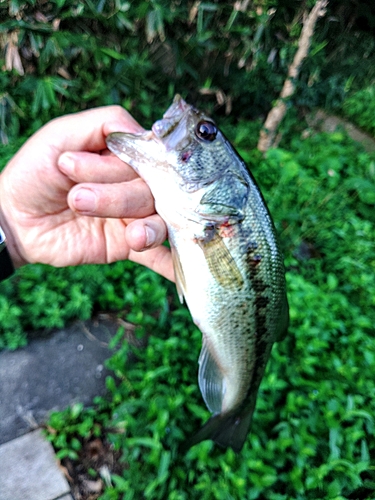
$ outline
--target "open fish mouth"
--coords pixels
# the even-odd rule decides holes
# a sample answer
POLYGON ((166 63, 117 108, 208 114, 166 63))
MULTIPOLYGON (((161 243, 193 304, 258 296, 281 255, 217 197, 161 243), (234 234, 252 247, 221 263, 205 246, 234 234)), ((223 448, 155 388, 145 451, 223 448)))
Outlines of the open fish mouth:
POLYGON ((156 121, 152 127, 152 131, 156 140, 162 140, 167 152, 176 149, 180 150, 185 146, 186 138, 186 134, 188 127, 188 119, 192 111, 199 113, 192 106, 187 104, 181 96, 177 94, 174 99, 172 104, 164 114, 162 119, 156 121))
POLYGON ((169 108, 166 111, 163 116, 163 118, 171 118, 171 117, 185 112, 192 108, 192 106, 187 104, 185 100, 178 94, 176 94, 174 98, 173 102, 169 108))

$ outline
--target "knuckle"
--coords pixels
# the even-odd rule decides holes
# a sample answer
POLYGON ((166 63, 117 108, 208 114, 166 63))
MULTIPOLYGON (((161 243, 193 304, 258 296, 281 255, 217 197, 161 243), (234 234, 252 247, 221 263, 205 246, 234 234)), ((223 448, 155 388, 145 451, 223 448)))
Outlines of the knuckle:
POLYGON ((118 105, 112 105, 108 108, 114 119, 121 119, 128 118, 129 116, 129 114, 122 106, 118 105))

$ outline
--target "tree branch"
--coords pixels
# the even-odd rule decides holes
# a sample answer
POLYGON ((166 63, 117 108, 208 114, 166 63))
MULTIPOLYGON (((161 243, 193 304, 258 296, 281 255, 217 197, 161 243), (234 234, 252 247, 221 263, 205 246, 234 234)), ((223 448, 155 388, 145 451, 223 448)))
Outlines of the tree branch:
POLYGON ((284 101, 294 93, 295 87, 295 81, 298 76, 302 62, 307 57, 315 27, 318 18, 325 15, 325 10, 329 0, 318 0, 305 20, 298 44, 298 48, 293 60, 288 69, 288 73, 279 97, 276 102, 275 106, 271 109, 267 116, 266 120, 260 133, 258 144, 258 149, 263 152, 267 151, 273 144, 277 129, 285 114, 287 107, 284 101))

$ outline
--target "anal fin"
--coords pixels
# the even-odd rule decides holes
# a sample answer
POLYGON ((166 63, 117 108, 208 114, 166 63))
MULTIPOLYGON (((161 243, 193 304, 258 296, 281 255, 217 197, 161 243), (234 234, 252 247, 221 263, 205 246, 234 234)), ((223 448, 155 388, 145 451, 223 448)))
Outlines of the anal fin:
POLYGON ((211 413, 215 414, 221 412, 223 399, 225 391, 225 382, 219 366, 217 362, 208 347, 207 342, 203 339, 203 344, 199 359, 199 367, 198 380, 200 389, 204 400, 211 413))

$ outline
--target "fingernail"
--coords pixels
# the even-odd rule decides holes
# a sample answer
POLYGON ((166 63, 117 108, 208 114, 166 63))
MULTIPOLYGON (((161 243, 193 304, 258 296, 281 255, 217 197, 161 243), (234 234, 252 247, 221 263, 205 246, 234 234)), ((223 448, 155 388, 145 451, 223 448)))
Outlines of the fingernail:
POLYGON ((97 198, 94 192, 90 190, 85 188, 80 188, 75 194, 73 201, 75 209, 80 212, 95 212, 97 205, 97 198))
POLYGON ((145 227, 146 239, 146 243, 145 248, 148 248, 154 244, 156 240, 156 233, 152 227, 146 225, 145 227))
POLYGON ((74 159, 68 154, 63 154, 59 157, 58 161, 58 165, 60 169, 63 173, 70 174, 73 172, 74 166, 74 159))

